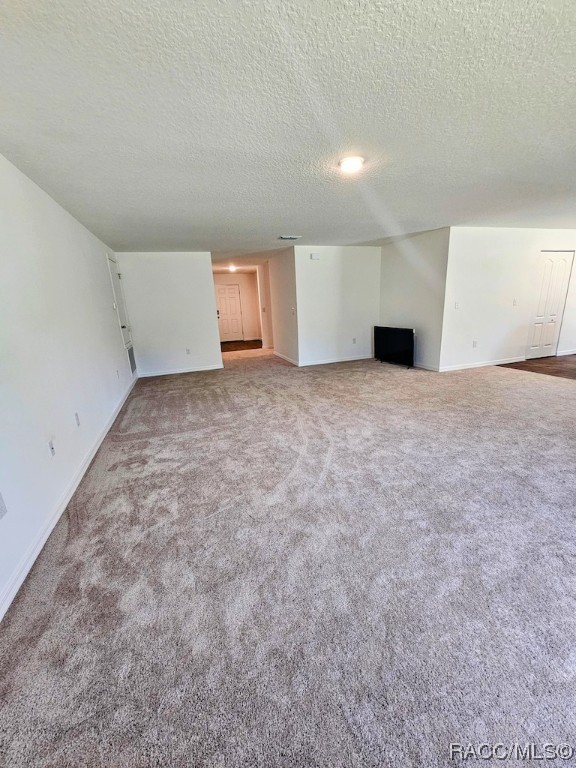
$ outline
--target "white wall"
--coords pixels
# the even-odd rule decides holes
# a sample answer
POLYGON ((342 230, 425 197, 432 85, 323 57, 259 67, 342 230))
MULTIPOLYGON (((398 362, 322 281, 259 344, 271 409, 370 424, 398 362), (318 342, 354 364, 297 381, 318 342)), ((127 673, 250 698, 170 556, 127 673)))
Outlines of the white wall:
POLYGON ((299 352, 299 366, 367 358, 373 357, 373 328, 378 322, 379 315, 381 251, 379 247, 355 246, 295 246, 299 352), (311 260, 310 253, 318 257, 311 260))
POLYGON ((271 303, 269 272, 269 264, 266 262, 257 266, 258 288, 261 312, 262 347, 267 348, 273 348, 273 343, 272 312, 271 303))
MULTIPOLYGON (((540 279, 539 262, 542 250, 576 250, 576 230, 458 227, 451 228, 441 358, 441 371, 525 359, 530 322, 537 300, 540 279)), ((558 351, 566 353, 576 350, 576 269, 573 269, 558 351)))
POLYGON ((113 301, 106 254, 111 251, 23 174, 0 155, 0 455, 0 490, 8 512, 0 519, 0 616, 4 613, 65 506, 133 383, 113 301), (56 455, 52 456, 47 442, 53 441, 56 455), (80 428, 75 422, 75 411, 79 414, 80 428))
POLYGON ((253 340, 262 338, 258 289, 258 285, 256 272, 250 273, 234 272, 236 273, 214 273, 214 283, 222 285, 239 285, 242 317, 243 336, 244 340, 253 340))
POLYGON ((211 259, 210 252, 126 252, 118 254, 139 376, 145 376, 213 369, 222 367, 211 259))
POLYGON ((294 249, 290 248, 270 258, 268 263, 269 267, 269 275, 274 343, 274 353, 279 356, 297 365, 298 361, 298 326, 297 315, 295 262, 294 249))
POLYGON ((450 230, 446 228, 408 236, 386 244, 382 248, 380 325, 413 328, 416 332, 415 365, 433 370, 439 370, 442 333, 446 276, 450 230))

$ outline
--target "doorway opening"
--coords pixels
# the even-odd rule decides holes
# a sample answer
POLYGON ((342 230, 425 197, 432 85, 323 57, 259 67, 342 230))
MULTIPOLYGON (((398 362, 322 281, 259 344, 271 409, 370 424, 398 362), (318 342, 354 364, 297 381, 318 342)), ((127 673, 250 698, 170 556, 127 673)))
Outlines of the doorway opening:
POLYGON ((273 349, 272 324, 268 262, 250 263, 237 259, 233 264, 218 262, 213 263, 213 274, 220 343, 225 366, 228 355, 262 355, 266 351, 271 354, 273 349))

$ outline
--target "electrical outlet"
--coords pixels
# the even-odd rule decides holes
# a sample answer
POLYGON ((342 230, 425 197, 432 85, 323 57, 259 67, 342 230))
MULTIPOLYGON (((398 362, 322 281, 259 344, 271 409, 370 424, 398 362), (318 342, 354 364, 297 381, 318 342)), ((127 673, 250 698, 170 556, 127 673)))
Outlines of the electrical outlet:
POLYGON ((79 415, 76 411, 75 413, 75 417, 76 423, 79 428, 80 425, 80 420, 79 415))
POLYGON ((52 456, 56 455, 55 454, 55 449, 54 445, 53 440, 50 440, 49 443, 49 449, 52 456))
POLYGON ((459 304, 460 303, 456 302, 454 304, 454 309, 457 310, 459 309, 459 304))
POLYGON ((513 299, 513 307, 516 307, 517 305, 517 299, 513 299))
POLYGON ((119 370, 116 370, 118 380, 119 378, 120 380, 120 377, 119 370))
POLYGON ((477 341, 475 340, 472 341, 472 346, 473 348, 477 348, 477 341))
POLYGON ((356 338, 355 336, 352 340, 352 343, 355 344, 356 344, 356 338))
POLYGON ((186 354, 189 355, 191 354, 191 350, 188 348, 186 348, 186 354))

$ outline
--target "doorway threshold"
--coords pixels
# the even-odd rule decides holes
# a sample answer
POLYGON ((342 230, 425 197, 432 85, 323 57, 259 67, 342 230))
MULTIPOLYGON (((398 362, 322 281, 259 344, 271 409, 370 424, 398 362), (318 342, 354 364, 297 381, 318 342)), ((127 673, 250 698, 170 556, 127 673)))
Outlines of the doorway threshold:
POLYGON ((241 340, 237 341, 227 341, 221 342, 221 352, 227 352, 261 349, 262 347, 262 340, 256 340, 244 341, 241 340))

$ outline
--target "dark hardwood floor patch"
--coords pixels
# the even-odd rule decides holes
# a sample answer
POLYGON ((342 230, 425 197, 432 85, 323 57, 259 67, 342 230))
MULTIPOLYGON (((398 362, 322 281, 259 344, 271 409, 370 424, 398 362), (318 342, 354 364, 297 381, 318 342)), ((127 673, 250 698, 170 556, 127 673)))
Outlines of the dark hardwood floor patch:
POLYGON ((539 358, 507 364, 499 366, 513 369, 522 370, 576 380, 576 355, 566 355, 564 356, 556 356, 539 358))
POLYGON ((235 341, 221 342, 221 352, 227 352, 249 350, 262 348, 262 340, 257 340, 243 341, 235 341))

